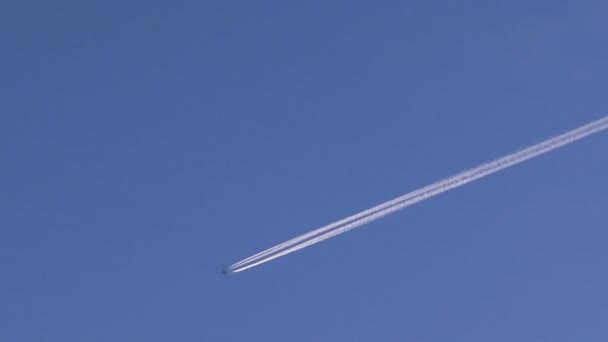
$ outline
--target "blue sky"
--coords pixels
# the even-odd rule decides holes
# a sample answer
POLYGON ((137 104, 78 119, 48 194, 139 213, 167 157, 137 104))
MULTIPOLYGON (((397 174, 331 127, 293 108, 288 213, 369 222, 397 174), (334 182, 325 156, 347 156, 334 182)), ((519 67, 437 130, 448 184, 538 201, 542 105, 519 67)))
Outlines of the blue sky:
POLYGON ((0 12, 0 87, 0 341, 124 341, 606 341, 608 337, 608 253, 606 249, 608 212, 608 134, 601 134, 438 197, 317 246, 233 276, 220 277, 221 267, 289 238, 491 159, 605 116, 608 73, 608 5, 601 1, 450 2, 446 1, 374 2, 81 2, 20 1, 2 4, 0 12))

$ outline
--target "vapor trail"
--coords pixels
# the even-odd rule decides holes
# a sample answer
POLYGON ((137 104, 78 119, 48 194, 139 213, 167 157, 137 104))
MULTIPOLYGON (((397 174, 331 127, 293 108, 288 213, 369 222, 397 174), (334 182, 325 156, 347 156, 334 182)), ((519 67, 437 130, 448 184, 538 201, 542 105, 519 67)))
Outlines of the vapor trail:
POLYGON ((452 176, 437 182, 398 197, 340 220, 334 222, 311 231, 274 246, 256 254, 246 258, 230 266, 230 269, 235 269, 242 265, 262 258, 268 255, 272 254, 289 247, 298 244, 303 241, 331 230, 335 228, 362 218, 369 215, 420 195, 437 187, 449 184, 459 179, 465 172, 452 176))
POLYGON ((301 235, 263 251, 242 260, 230 266, 231 269, 240 267, 239 266, 264 257, 291 246, 298 244, 303 241, 326 232, 350 222, 354 221, 379 211, 387 208, 404 201, 420 195, 430 190, 435 187, 451 183, 451 182, 456 181, 460 174, 445 179, 404 195, 348 217, 334 222, 316 229, 310 232, 301 235))
POLYGON ((553 138, 498 159, 481 165, 409 193, 328 225, 322 227, 256 254, 230 266, 231 272, 240 272, 258 265, 317 243, 371 222, 429 198, 499 171, 571 143, 598 132, 608 129, 608 117, 598 120, 553 138))

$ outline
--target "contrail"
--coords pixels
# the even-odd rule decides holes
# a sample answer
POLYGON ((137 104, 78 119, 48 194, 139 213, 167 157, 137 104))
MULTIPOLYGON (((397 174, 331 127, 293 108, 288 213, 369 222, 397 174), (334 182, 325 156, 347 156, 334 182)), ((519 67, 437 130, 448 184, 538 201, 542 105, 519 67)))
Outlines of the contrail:
POLYGON ((231 272, 240 272, 271 260, 325 240, 366 224, 388 215, 424 200, 512 166, 604 130, 608 128, 608 117, 606 117, 540 143, 506 156, 481 165, 391 200, 346 218, 322 227, 256 254, 236 263, 230 267, 231 272))
POLYGON ((350 222, 354 221, 379 211, 387 208, 404 201, 422 194, 437 186, 444 185, 456 180, 460 174, 445 179, 441 181, 401 196, 343 219, 334 222, 279 244, 240 261, 230 266, 231 269, 258 259, 297 244, 304 241, 350 222))
POLYGON ((446 185, 454 181, 457 181, 465 172, 463 172, 427 186, 380 204, 376 206, 340 220, 334 222, 316 229, 310 232, 301 235, 244 259, 230 266, 230 269, 234 269, 245 264, 262 258, 268 255, 272 254, 289 247, 298 244, 303 241, 326 232, 350 222, 354 221, 379 211, 387 208, 404 201, 420 195, 436 187, 446 185))

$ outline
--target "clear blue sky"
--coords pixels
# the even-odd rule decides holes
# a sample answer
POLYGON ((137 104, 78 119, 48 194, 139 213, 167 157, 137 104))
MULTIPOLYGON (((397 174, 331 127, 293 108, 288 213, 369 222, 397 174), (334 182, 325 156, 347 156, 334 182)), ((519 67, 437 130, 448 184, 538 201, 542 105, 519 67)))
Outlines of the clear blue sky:
POLYGON ((452 174, 607 115, 608 61, 608 4, 604 1, 422 1, 263 2, 157 1, 9 1, 0 5, 0 341, 608 341, 608 180, 608 133, 601 134, 433 199, 348 234, 240 274, 220 277, 221 267, 284 240, 452 174))

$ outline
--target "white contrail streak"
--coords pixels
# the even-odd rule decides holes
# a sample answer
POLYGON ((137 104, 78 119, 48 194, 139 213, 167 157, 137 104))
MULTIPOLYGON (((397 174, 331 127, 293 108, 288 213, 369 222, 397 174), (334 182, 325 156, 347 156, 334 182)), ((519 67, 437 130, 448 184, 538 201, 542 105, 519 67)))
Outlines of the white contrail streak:
POLYGON ((274 253, 294 245, 298 244, 303 241, 326 232, 350 222, 354 221, 409 199, 416 197, 436 187, 446 185, 460 178, 466 172, 452 176, 440 181, 419 189, 378 205, 353 215, 321 227, 314 230, 291 239, 242 260, 230 266, 230 269, 234 269, 240 266, 274 253))
POLYGON ((553 138, 493 161, 481 165, 427 186, 351 216, 322 227, 256 254, 232 265, 231 272, 240 272, 271 260, 325 240, 366 224, 429 198, 499 171, 571 143, 598 132, 608 129, 608 117, 598 120, 553 138))
POLYGON ((326 225, 314 230, 291 239, 240 261, 229 267, 232 268, 237 268, 241 265, 245 264, 284 249, 321 234, 350 222, 354 221, 394 205, 409 199, 420 195, 430 190, 435 187, 447 184, 457 179, 460 175, 460 174, 445 179, 399 197, 353 215, 326 225))

